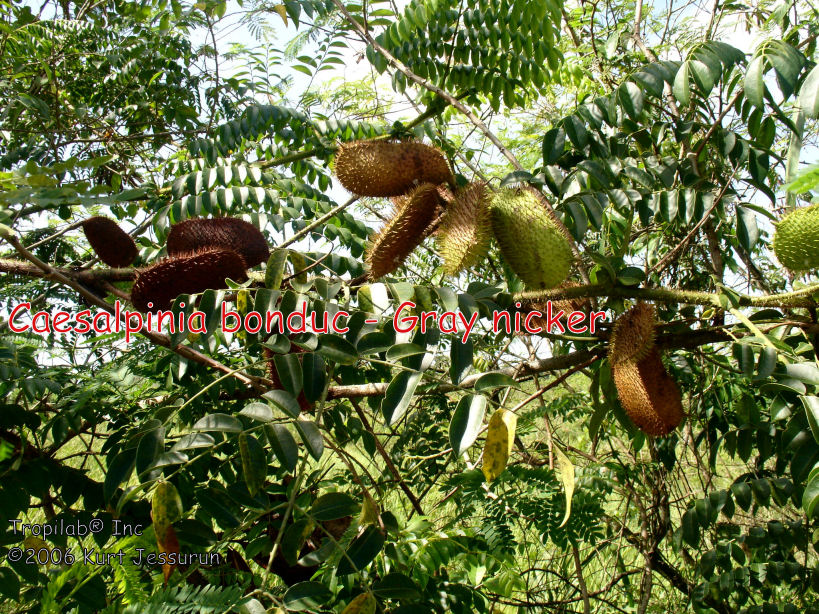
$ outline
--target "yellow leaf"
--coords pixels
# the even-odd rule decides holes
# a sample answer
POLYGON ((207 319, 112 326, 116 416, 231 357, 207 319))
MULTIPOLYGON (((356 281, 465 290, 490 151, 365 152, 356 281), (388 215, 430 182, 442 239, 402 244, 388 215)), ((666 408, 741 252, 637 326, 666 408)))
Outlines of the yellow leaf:
POLYGON ((301 283, 307 283, 307 274, 305 271, 307 264, 304 255, 298 252, 290 252, 289 256, 293 269, 293 275, 296 282, 301 283))
POLYGON ((300 538, 300 544, 307 540, 314 531, 317 525, 310 519, 306 524, 302 531, 300 538))
POLYGON ((563 520, 559 526, 562 527, 566 524, 570 516, 573 493, 575 486, 575 472, 573 464, 567 456, 561 451, 559 447, 554 446, 555 460, 556 458, 558 475, 564 487, 566 500, 566 508, 563 520))
MULTIPOLYGON (((245 316, 249 310, 249 291, 244 289, 238 291, 236 299, 236 305, 238 313, 242 316, 245 316)), ((237 337, 240 339, 246 339, 247 335, 245 329, 241 327, 237 333, 237 337)))
POLYGON ((178 492, 172 483, 165 481, 161 481, 157 485, 153 495, 151 513, 158 542, 163 542, 165 538, 166 533, 173 523, 181 518, 182 514, 182 504, 178 492))
POLYGON ((342 614, 374 614, 376 609, 376 601, 374 597, 371 593, 362 593, 351 601, 342 612, 342 614))
POLYGON ((25 549, 31 549, 35 550, 44 549, 51 550, 51 546, 44 540, 36 536, 30 535, 25 538, 23 543, 25 549))
POLYGON ((487 481, 494 481, 503 471, 513 448, 517 418, 515 413, 501 408, 494 412, 490 419, 487 434, 483 455, 482 471, 487 481))
POLYGON ((288 19, 285 4, 280 4, 272 7, 275 12, 279 14, 286 27, 288 24, 288 19))
POLYGON ((241 315, 245 315, 248 311, 249 290, 244 289, 238 291, 236 301, 237 306, 237 310, 241 315))
POLYGON ((379 512, 379 506, 368 492, 365 491, 362 504, 361 511, 359 517, 359 526, 375 524, 378 522, 379 512))

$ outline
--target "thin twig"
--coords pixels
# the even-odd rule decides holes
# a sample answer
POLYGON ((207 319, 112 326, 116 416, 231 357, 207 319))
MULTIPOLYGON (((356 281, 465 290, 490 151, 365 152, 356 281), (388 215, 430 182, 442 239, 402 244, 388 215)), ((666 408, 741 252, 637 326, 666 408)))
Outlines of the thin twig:
MULTIPOLYGON (((99 297, 74 279, 68 277, 41 260, 22 245, 14 234, 9 232, 1 236, 11 244, 20 255, 42 271, 42 277, 59 283, 75 290, 88 302, 99 307, 112 314, 116 313, 115 307, 99 297)), ((172 348, 169 336, 151 331, 144 323, 138 333, 157 345, 165 347, 185 358, 204 365, 224 373, 229 373, 244 384, 266 392, 267 388, 254 377, 237 372, 225 365, 186 346, 178 345, 172 348)))

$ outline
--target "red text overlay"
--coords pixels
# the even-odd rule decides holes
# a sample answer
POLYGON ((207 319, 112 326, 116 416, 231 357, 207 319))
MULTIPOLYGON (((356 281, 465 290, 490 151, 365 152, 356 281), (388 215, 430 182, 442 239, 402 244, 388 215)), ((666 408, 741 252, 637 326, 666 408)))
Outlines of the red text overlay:
MULTIPOLYGON (((32 332, 42 334, 98 334, 125 333, 126 342, 130 342, 132 336, 145 330, 172 333, 182 332, 207 333, 208 314, 195 310, 188 313, 165 310, 146 314, 125 309, 118 300, 111 311, 85 309, 74 313, 66 311, 32 311, 30 302, 19 303, 12 308, 8 321, 9 329, 16 333, 32 332)), ((479 326, 479 314, 475 312, 468 316, 459 311, 419 311, 416 304, 410 301, 401 303, 392 318, 393 328, 400 333, 408 333, 419 327, 422 333, 437 326, 442 333, 457 334, 465 344, 472 333, 482 331, 536 334, 545 332, 554 333, 594 334, 599 320, 605 320, 605 313, 597 311, 586 312, 553 309, 550 300, 545 311, 493 311, 489 326, 479 326)), ((278 311, 238 313, 223 302, 220 315, 220 328, 228 334, 243 330, 249 333, 330 333, 345 334, 350 331, 346 323, 351 314, 342 310, 335 312, 307 312, 307 303, 303 302, 298 309, 286 315, 278 311)), ((374 317, 367 322, 376 324, 380 321, 374 317)))

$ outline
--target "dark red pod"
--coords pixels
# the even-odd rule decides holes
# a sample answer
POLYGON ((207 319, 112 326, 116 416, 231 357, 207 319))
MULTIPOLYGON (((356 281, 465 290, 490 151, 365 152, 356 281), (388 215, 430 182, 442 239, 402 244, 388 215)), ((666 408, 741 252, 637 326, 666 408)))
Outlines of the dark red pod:
POLYGON ((125 267, 131 264, 136 258, 138 254, 137 246, 131 236, 126 233, 111 219, 100 216, 96 216, 86 219, 82 224, 84 233, 90 245, 102 262, 112 267, 125 267))
POLYGON ((269 254, 269 248, 262 233, 253 225, 241 219, 226 217, 224 218, 200 218, 190 219, 173 225, 167 238, 166 247, 169 256, 200 251, 206 248, 223 248, 233 250, 242 256, 248 268, 267 261, 269 254))
POLYGON ((227 287, 225 279, 230 278, 236 281, 243 281, 247 279, 245 262, 239 254, 229 249, 212 248, 198 252, 172 256, 138 272, 131 293, 131 301, 137 309, 144 312, 168 309, 175 298, 181 294, 190 294, 199 293, 209 289, 222 289, 227 287))

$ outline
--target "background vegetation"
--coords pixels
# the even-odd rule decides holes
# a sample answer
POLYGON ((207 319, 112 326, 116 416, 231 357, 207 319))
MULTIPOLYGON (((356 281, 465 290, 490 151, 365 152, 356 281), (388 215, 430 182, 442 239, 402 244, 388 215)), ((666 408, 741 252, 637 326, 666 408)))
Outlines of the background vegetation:
MULTIPOLYGON (((361 611, 398 612, 805 612, 819 609, 815 514, 819 498, 819 373, 816 275, 795 277, 778 265, 769 247, 775 219, 809 200, 819 178, 814 162, 819 95, 816 10, 811 2, 715 3, 528 0, 411 0, 343 4, 338 0, 169 1, 3 2, 0 29, 0 227, 3 232, 0 297, 5 316, 22 299, 44 309, 104 308, 127 295, 134 270, 108 269, 96 261, 78 225, 91 214, 109 215, 131 232, 140 248, 139 266, 161 256, 169 225, 189 217, 231 215, 252 220, 284 258, 283 282, 265 288, 263 266, 247 285, 251 306, 292 311, 303 300, 318 311, 350 311, 348 335, 241 336, 213 329, 202 335, 96 336, 13 334, 0 322, 0 592, 3 612, 361 611), (394 307, 410 297, 426 308, 481 313, 510 308, 524 288, 496 253, 457 279, 445 278, 431 241, 392 278, 368 284, 361 259, 368 237, 391 207, 386 200, 350 198, 332 179, 332 160, 339 141, 413 134, 444 149, 461 182, 481 178, 495 186, 529 183, 542 190, 577 242, 576 288, 541 296, 588 298, 613 319, 640 298, 656 302, 667 367, 684 392, 685 423, 667 438, 649 439, 632 425, 619 405, 606 356, 609 327, 593 335, 548 334, 534 337, 478 332, 464 345, 437 333, 397 335, 389 323, 394 307), (49 566, 9 562, 6 554, 22 543, 7 521, 106 520, 103 533, 24 543, 55 557, 49 566), (220 553, 220 565, 162 566, 62 564, 59 556, 84 548, 135 555, 138 550, 220 553), (479 470, 484 424, 500 406, 518 414, 516 445, 504 474, 488 484, 479 470), (263 348, 270 349, 285 390, 271 391, 263 348), (112 536, 113 519, 144 525, 142 535, 112 536), (299 415, 296 397, 302 392, 314 408, 299 415), (382 316, 377 326, 363 322, 374 311, 382 316)), ((218 315, 223 301, 234 307, 237 288, 203 293, 199 309, 218 315)))

